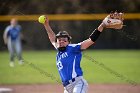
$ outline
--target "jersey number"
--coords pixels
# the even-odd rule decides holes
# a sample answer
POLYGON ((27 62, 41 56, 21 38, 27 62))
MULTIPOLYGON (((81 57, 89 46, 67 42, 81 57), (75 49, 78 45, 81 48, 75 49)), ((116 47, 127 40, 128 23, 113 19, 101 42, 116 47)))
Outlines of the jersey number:
POLYGON ((63 69, 63 66, 61 62, 59 61, 57 64, 57 66, 59 70, 63 69))

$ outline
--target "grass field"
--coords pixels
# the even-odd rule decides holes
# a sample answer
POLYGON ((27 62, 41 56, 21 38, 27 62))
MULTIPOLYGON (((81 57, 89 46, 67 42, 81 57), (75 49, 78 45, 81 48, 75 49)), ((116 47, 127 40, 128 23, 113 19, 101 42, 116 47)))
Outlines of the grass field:
MULTIPOLYGON (((81 65, 83 69, 85 79, 90 83, 117 83, 121 84, 125 83, 129 83, 129 81, 135 81, 136 83, 140 83, 140 50, 89 50, 83 52, 84 54, 81 65)), ((56 52, 54 51, 25 51, 24 50, 23 55, 25 62, 26 63, 22 66, 19 65, 17 59, 16 62, 16 66, 13 68, 9 67, 9 55, 7 51, 5 52, 0 52, 0 84, 33 84, 38 83, 36 84, 47 83, 56 83, 59 79, 58 71, 57 71, 55 63, 55 58, 56 52)))

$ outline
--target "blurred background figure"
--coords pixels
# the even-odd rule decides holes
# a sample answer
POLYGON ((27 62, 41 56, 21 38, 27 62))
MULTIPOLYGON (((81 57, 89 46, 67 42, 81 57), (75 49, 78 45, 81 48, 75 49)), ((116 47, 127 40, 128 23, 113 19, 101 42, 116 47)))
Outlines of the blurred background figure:
POLYGON ((21 32, 21 27, 18 23, 17 19, 15 18, 13 18, 12 20, 11 18, 10 25, 6 27, 3 37, 4 39, 4 43, 7 44, 8 49, 10 54, 10 67, 14 67, 14 65, 15 67, 14 62, 15 57, 16 55, 19 61, 19 64, 22 65, 23 63, 22 56, 22 52, 21 39, 21 35, 22 37, 21 32))

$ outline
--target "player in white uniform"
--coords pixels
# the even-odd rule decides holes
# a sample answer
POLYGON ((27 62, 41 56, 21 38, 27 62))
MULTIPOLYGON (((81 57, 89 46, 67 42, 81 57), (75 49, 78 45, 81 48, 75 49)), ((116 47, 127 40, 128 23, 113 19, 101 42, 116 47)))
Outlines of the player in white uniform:
MULTIPOLYGON (((82 50, 84 50, 86 49, 93 44, 94 44, 97 39, 105 27, 106 28, 111 28, 120 29, 122 28, 122 24, 118 28, 118 25, 114 25, 113 26, 108 23, 102 22, 97 29, 95 29, 89 37, 88 39, 84 40, 84 41, 77 44, 71 44, 71 36, 65 31, 60 31, 56 36, 55 34, 51 28, 49 24, 49 21, 47 17, 46 16, 46 20, 44 24, 44 25, 48 34, 50 41, 56 49, 58 51, 56 59, 57 60, 56 62, 57 66, 62 82, 62 83, 64 87, 64 93, 87 93, 88 88, 88 84, 84 78, 83 77, 83 72, 80 66, 81 59, 82 55, 82 50)), ((117 16, 121 16, 117 13, 119 15, 115 15, 114 13, 113 18, 111 14, 112 19, 116 17, 117 16)), ((110 20, 109 22, 111 23, 110 20)), ((109 16, 108 18, 110 18, 109 16)), ((121 20, 120 18, 119 20, 121 20)), ((114 23, 116 24, 116 22, 114 23)))

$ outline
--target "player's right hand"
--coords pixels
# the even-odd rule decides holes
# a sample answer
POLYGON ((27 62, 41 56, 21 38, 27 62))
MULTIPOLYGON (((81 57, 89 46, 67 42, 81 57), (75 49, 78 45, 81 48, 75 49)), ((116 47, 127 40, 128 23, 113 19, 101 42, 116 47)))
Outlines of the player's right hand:
POLYGON ((44 25, 49 25, 49 20, 47 15, 45 15, 46 19, 44 25))
POLYGON ((5 38, 4 40, 4 44, 7 45, 8 39, 5 38))

